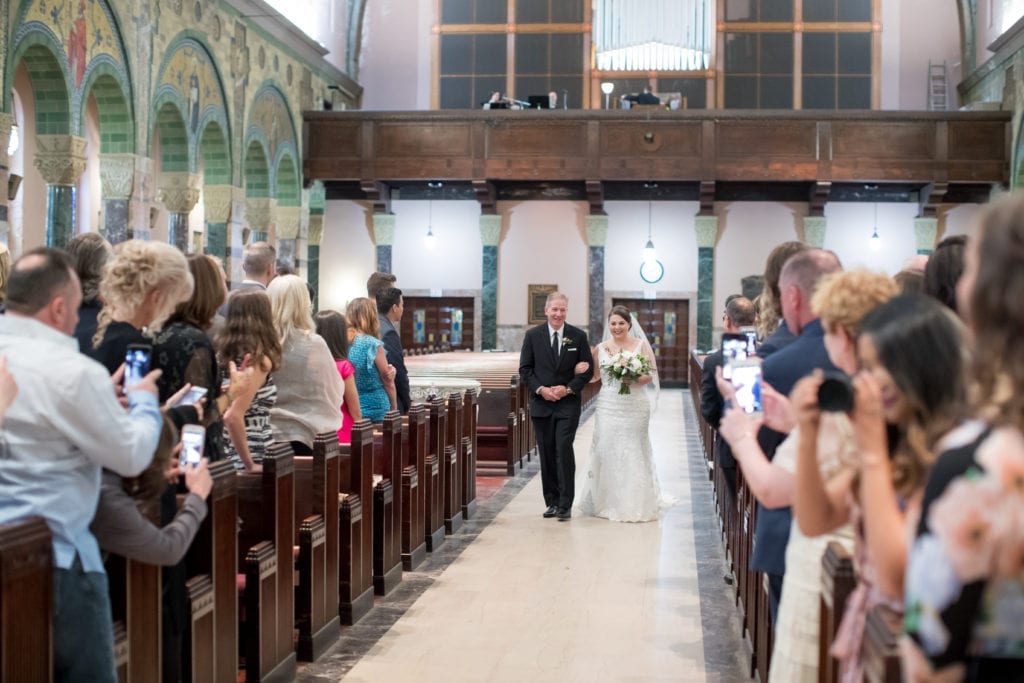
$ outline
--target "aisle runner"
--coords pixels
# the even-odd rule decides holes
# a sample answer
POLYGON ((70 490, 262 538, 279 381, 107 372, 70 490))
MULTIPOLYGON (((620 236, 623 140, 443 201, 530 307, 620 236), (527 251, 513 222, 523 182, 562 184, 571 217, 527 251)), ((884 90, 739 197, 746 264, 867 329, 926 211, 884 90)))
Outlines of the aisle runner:
MULTIPOLYGON (((542 518, 543 505, 540 479, 537 475, 524 488, 345 676, 346 681, 428 681, 705 680, 699 593, 690 502, 691 496, 682 402, 690 398, 681 391, 664 391, 653 424, 652 439, 663 489, 680 502, 659 523, 623 524, 576 516, 567 524, 542 518)), ((576 446, 578 469, 585 469, 593 427, 592 419, 580 426, 576 446)), ((303 674, 315 674, 316 664, 303 674)))

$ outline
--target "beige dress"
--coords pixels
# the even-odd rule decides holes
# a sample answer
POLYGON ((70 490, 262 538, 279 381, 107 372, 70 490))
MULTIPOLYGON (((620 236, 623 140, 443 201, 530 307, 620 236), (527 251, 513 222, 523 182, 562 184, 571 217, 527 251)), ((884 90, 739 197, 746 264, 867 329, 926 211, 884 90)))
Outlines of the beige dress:
MULTIPOLYGON (((769 677, 771 683, 818 683, 819 623, 821 583, 821 558, 829 542, 836 541, 853 551, 853 530, 848 524, 829 534, 811 538, 802 534, 794 516, 785 555, 786 569, 777 617, 769 677)), ((845 468, 843 463, 851 463, 855 457, 855 438, 852 425, 844 413, 823 413, 818 443, 819 464, 823 480, 827 481, 845 468)), ((777 450, 773 463, 795 474, 799 434, 796 428, 777 450)))

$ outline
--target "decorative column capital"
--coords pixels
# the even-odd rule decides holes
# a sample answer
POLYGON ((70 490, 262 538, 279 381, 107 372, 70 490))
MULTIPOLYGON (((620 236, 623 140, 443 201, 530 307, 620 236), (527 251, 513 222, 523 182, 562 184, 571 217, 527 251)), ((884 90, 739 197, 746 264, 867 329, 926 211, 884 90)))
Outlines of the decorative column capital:
POLYGON ((245 206, 245 219, 249 226, 254 231, 268 233, 272 224, 273 224, 276 212, 276 200, 269 198, 247 198, 245 206))
POLYGON ((36 139, 37 149, 33 164, 37 168, 48 185, 75 186, 86 168, 87 163, 85 138, 69 135, 38 135, 36 139))
POLYGON ((716 244, 719 224, 719 216, 695 216, 695 229, 698 248, 714 248, 716 244))
POLYGON ((308 226, 308 234, 307 241, 310 246, 319 246, 322 240, 324 227, 324 215, 310 215, 308 226))
POLYGON ((502 215, 484 214, 479 217, 479 226, 482 244, 484 246, 498 246, 500 238, 502 223, 502 215))
POLYGON ((207 223, 227 223, 232 213, 233 195, 235 188, 231 185, 205 185, 203 189, 203 195, 205 219, 207 223))
POLYGON ((298 206, 278 206, 276 212, 276 236, 278 240, 287 239, 298 239, 302 214, 302 208, 298 206))
POLYGON ((136 171, 136 159, 134 154, 100 154, 100 176, 103 200, 127 200, 132 196, 136 171))
POLYGON ((325 208, 326 198, 326 191, 322 181, 316 179, 307 190, 303 190, 308 194, 308 200, 307 204, 310 210, 323 212, 325 208))
POLYGON ((594 247, 604 247, 606 244, 609 225, 609 217, 606 215, 587 215, 585 221, 586 233, 589 246, 594 247))
POLYGON ((374 213, 372 218, 373 222, 373 226, 374 240, 377 247, 393 245, 395 232, 396 218, 394 214, 374 213))
POLYGON ((170 213, 187 214, 192 211, 199 199, 201 178, 198 174, 180 172, 182 173, 163 173, 160 178, 160 188, 158 192, 158 201, 162 202, 170 213))
POLYGON ((809 246, 813 248, 823 248, 824 246, 827 228, 827 218, 823 216, 808 216, 803 218, 805 242, 809 246))
POLYGON ((917 253, 922 254, 931 254, 934 249, 936 241, 938 229, 938 219, 935 217, 918 217, 914 219, 914 234, 917 253))
MULTIPOLYGON (((0 166, 9 166, 9 157, 7 153, 11 134, 15 121, 14 115, 6 112, 0 112, 0 166)), ((4 42, 0 37, 0 46, 4 42)))

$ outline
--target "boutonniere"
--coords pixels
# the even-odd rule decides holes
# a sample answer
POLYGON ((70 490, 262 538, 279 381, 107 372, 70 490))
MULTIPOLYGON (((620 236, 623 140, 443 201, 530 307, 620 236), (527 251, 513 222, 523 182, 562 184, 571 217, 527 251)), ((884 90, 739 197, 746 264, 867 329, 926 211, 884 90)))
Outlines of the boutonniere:
POLYGON ((572 339, 566 337, 562 337, 562 345, 565 346, 569 345, 573 343, 574 343, 572 339))

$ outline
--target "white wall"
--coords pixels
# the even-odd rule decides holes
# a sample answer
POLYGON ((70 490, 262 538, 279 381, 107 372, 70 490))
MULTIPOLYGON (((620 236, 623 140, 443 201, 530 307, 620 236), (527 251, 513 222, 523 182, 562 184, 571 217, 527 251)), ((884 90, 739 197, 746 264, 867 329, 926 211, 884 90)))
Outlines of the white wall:
POLYGON ((882 3, 882 110, 924 110, 928 108, 927 94, 928 60, 937 63, 946 62, 947 69, 949 109, 956 109, 959 105, 956 86, 963 78, 959 44, 959 21, 955 0, 890 0, 882 3))
POLYGON ((647 201, 617 201, 604 204, 610 220, 605 255, 605 291, 640 291, 653 289, 677 292, 695 292, 697 288, 697 246, 694 228, 694 217, 700 208, 698 202, 652 202, 650 209, 651 235, 658 257, 665 269, 663 280, 653 285, 643 281, 639 273, 642 251, 647 240, 648 206, 647 201))
POLYGON ((321 308, 344 311, 347 302, 353 298, 366 295, 366 282, 370 274, 376 270, 376 251, 368 225, 368 210, 366 204, 349 201, 327 201, 325 210, 324 231, 320 251, 319 267, 320 271, 319 296, 321 308))
POLYGON ((334 0, 268 0, 268 4, 272 6, 311 38, 329 51, 325 59, 341 71, 346 73, 347 21, 348 3, 334 0))
POLYGON ((397 285, 403 290, 426 289, 480 289, 482 276, 482 254, 479 227, 480 208, 476 201, 445 201, 397 200, 392 202, 392 210, 396 216, 395 242, 392 251, 392 268, 398 278, 397 285), (429 220, 433 228, 435 247, 427 250, 425 239, 429 220))
POLYGON ((407 0, 368 0, 365 12, 360 59, 359 81, 364 87, 363 108, 382 110, 422 110, 430 108, 431 77, 431 25, 433 14, 433 3, 407 0))

